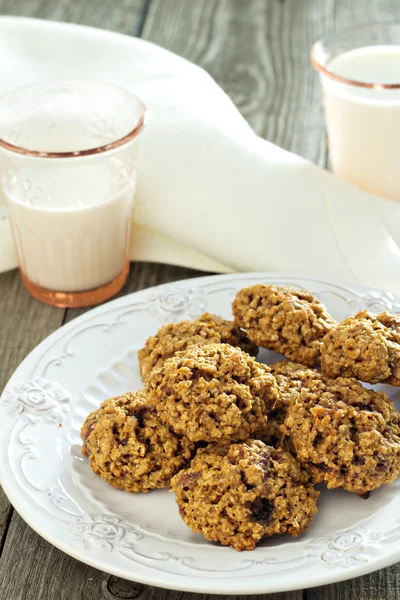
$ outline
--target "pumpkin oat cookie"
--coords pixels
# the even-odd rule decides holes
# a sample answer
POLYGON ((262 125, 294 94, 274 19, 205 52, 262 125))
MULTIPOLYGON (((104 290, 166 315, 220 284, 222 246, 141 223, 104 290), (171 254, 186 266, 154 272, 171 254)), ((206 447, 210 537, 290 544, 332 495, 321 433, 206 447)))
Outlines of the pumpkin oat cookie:
POLYGON ((162 367, 152 372, 146 383, 146 393, 149 401, 156 409, 162 421, 170 426, 178 434, 187 436, 194 442, 204 441, 224 443, 248 438, 255 431, 265 425, 267 412, 273 408, 278 398, 278 390, 276 382, 268 366, 257 362, 245 352, 227 344, 201 344, 191 346, 184 352, 179 352, 165 362, 162 367))
POLYGON ((124 395, 106 400, 99 408, 88 415, 82 428, 81 435, 84 442, 82 453, 88 456, 92 470, 112 486, 131 492, 147 492, 152 489, 169 487, 171 477, 187 465, 195 452, 195 445, 185 437, 177 435, 166 425, 160 422, 155 410, 147 403, 143 392, 129 392, 124 395))
POLYGON ((259 439, 266 443, 275 447, 283 447, 287 449, 291 446, 288 437, 283 433, 282 429, 287 413, 288 406, 295 401, 304 382, 310 375, 317 378, 321 376, 318 371, 297 363, 289 361, 281 361, 270 366, 271 371, 275 378, 279 389, 279 397, 272 411, 268 412, 268 419, 265 427, 254 434, 254 438, 259 439))
POLYGON ((324 337, 321 348, 321 367, 324 373, 331 377, 345 376, 354 377, 364 382, 375 383, 381 382, 399 386, 400 382, 400 317, 392 315, 386 312, 378 315, 374 315, 364 310, 340 323, 335 327, 324 337))
POLYGON ((209 313, 206 313, 194 321, 187 320, 162 326, 155 335, 148 338, 144 346, 138 353, 138 358, 142 379, 146 380, 153 370, 162 366, 165 361, 179 351, 184 351, 191 345, 201 343, 226 343, 239 348, 253 356, 257 356, 258 347, 249 340, 245 332, 230 321, 209 313))
POLYGON ((239 327, 245 328, 249 339, 258 345, 282 354, 287 358, 308 366, 314 366, 319 362, 322 339, 336 322, 328 313, 324 305, 315 299, 310 292, 303 290, 298 290, 285 286, 257 284, 239 291, 232 305, 235 322, 239 327))
POLYGON ((172 490, 175 492, 180 514, 185 523, 196 533, 202 533, 206 539, 216 541, 240 551, 254 549, 258 541, 271 535, 287 533, 296 536, 305 531, 317 509, 316 504, 319 494, 309 482, 308 475, 294 458, 282 449, 275 449, 266 445, 260 441, 248 440, 229 446, 211 445, 198 451, 189 468, 181 471, 172 479, 172 490))
POLYGON ((385 484, 392 483, 398 475, 400 468, 400 415, 386 394, 366 389, 355 379, 342 377, 335 379, 315 377, 310 372, 305 380, 295 402, 289 405, 283 429, 284 433, 289 436, 297 458, 311 474, 314 483, 325 482, 328 488, 341 488, 362 496, 367 496, 369 492, 385 484))

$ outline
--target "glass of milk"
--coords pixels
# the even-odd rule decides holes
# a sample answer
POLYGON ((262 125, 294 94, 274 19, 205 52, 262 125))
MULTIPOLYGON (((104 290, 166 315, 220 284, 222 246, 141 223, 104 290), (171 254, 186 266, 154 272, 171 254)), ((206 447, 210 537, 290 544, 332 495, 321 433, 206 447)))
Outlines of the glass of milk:
POLYGON ((123 286, 128 275, 133 205, 137 171, 137 139, 144 126, 145 107, 138 98, 126 90, 115 86, 96 82, 66 81, 39 83, 12 91, 0 98, 0 177, 7 201, 22 280, 33 296, 47 303, 62 307, 86 306, 102 302, 116 294, 123 286))
POLYGON ((311 60, 315 68, 320 72, 331 163, 333 173, 365 190, 400 202, 400 24, 376 24, 342 31, 316 43, 312 50, 311 60))

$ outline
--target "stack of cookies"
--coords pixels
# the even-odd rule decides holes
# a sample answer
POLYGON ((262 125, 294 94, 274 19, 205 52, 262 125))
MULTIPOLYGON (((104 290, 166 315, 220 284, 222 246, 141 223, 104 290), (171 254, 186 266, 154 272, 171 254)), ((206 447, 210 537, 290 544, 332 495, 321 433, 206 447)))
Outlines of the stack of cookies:
POLYGON ((233 303, 234 322, 207 313, 194 321, 185 321, 164 326, 148 340, 138 356, 145 389, 107 400, 86 419, 82 429, 83 451, 89 458, 92 470, 113 486, 132 492, 147 492, 153 489, 170 488, 175 492, 180 516, 192 530, 237 550, 251 550, 264 537, 282 533, 298 535, 306 530, 317 509, 318 492, 313 485, 324 481, 329 489, 339 487, 364 497, 381 485, 393 482, 400 470, 400 415, 386 394, 364 388, 360 381, 400 384, 400 319, 387 314, 373 316, 365 311, 338 324, 309 292, 278 286, 260 284, 239 291, 233 303), (278 352, 288 360, 269 366, 256 361, 259 346, 278 352))

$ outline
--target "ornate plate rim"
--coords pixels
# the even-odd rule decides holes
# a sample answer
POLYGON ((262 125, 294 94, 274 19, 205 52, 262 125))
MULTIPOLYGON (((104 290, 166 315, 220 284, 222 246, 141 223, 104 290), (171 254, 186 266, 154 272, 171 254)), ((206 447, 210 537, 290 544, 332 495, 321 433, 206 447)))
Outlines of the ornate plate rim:
MULTIPOLYGON (((105 558, 95 558, 85 555, 84 551, 74 548, 68 540, 58 538, 53 534, 51 524, 53 520, 49 514, 41 514, 39 523, 36 505, 30 505, 29 498, 25 499, 17 482, 6 474, 6 469, 0 469, 0 483, 9 500, 20 515, 32 529, 55 547, 74 558, 88 565, 116 576, 149 585, 157 586, 173 590, 226 595, 231 594, 243 595, 290 591, 334 583, 361 576, 391 565, 400 560, 400 548, 393 551, 390 555, 338 570, 316 572, 312 581, 302 581, 298 577, 292 578, 281 577, 281 582, 269 582, 269 574, 253 576, 251 585, 248 578, 233 577, 216 579, 211 579, 206 576, 196 576, 176 575, 138 563, 139 570, 128 572, 124 569, 109 565, 105 558)), ((152 293, 174 287, 199 287, 204 288, 208 285, 220 282, 225 283, 254 278, 262 280, 272 279, 290 282, 298 280, 330 285, 347 292, 351 291, 356 294, 369 293, 388 294, 383 291, 356 283, 337 283, 314 277, 284 273, 252 272, 198 277, 171 282, 148 288, 123 296, 91 310, 59 328, 39 344, 19 365, 9 380, 0 398, 1 405, 6 390, 14 383, 23 371, 30 369, 45 348, 49 348, 87 320, 125 306, 133 299, 144 299, 152 293)), ((4 452, 5 429, 0 430, 0 459, 4 452)))

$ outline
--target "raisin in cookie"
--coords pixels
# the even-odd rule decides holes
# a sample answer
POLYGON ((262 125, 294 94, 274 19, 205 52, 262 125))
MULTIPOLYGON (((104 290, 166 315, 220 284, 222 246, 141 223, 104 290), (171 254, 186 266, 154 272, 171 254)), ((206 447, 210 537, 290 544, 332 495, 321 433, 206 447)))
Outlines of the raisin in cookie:
POLYGON ((245 332, 235 325, 232 321, 228 321, 206 312, 196 320, 168 324, 160 328, 156 335, 148 338, 144 347, 138 353, 139 366, 143 380, 147 378, 153 369, 161 367, 165 361, 179 351, 183 351, 191 345, 201 343, 226 343, 239 348, 253 356, 257 355, 258 347, 249 340, 245 332))
POLYGON ((121 396, 107 400, 96 410, 88 415, 82 429, 81 436, 84 442, 82 453, 88 456, 92 470, 106 481, 115 487, 131 492, 147 492, 152 489, 169 487, 171 478, 190 461, 195 451, 194 444, 187 438, 175 434, 168 425, 161 423, 154 408, 148 405, 142 392, 129 392, 121 396))
POLYGON ((285 286, 267 285, 258 284, 239 291, 232 305, 235 321, 238 326, 246 329, 249 339, 258 345, 282 354, 287 358, 308 366, 312 366, 318 363, 320 355, 320 348, 322 339, 335 323, 334 319, 329 315, 324 305, 315 299, 309 291, 297 290, 285 286))
POLYGON ((278 396, 278 389, 275 379, 266 365, 258 363, 246 353, 235 347, 225 344, 202 344, 190 346, 185 352, 179 352, 165 362, 161 368, 152 372, 146 383, 146 391, 149 402, 153 404, 163 422, 168 424, 178 434, 187 436, 194 442, 229 442, 248 438, 255 430, 263 427, 266 421, 266 414, 273 408, 278 396))
POLYGON ((323 339, 321 350, 321 365, 323 372, 332 377, 345 376, 352 376, 369 383, 383 382, 398 386, 400 382, 400 318, 396 316, 385 313, 374 315, 365 310, 335 326, 323 339))
POLYGON ((172 488, 175 492, 180 514, 185 523, 196 533, 202 533, 206 539, 219 542, 238 550, 253 550, 260 539, 276 534, 289 533, 295 537, 305 531, 317 509, 316 504, 319 494, 309 482, 308 475, 291 455, 281 449, 274 449, 259 441, 248 440, 244 443, 239 443, 228 446, 213 445, 198 451, 189 468, 178 473, 172 480, 172 488))
POLYGON ((328 488, 342 488, 362 496, 384 484, 392 483, 399 473, 400 467, 400 459, 399 414, 391 401, 385 393, 365 389, 357 380, 349 378, 332 379, 320 377, 316 378, 310 373, 307 380, 303 380, 301 389, 295 402, 289 405, 283 429, 284 433, 289 436, 298 459, 310 472, 315 483, 325 481, 328 488))

